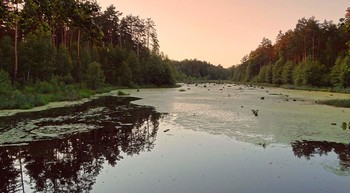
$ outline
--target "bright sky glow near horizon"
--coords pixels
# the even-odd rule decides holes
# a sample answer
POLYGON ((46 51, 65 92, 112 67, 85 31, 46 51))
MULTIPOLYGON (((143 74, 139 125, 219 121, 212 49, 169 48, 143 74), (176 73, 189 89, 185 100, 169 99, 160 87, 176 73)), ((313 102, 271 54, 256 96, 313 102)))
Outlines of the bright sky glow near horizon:
POLYGON ((112 3, 124 16, 130 14, 144 18, 151 18, 155 22, 160 44, 160 50, 166 54, 169 58, 174 60, 193 59, 203 60, 215 65, 220 64, 225 67, 229 67, 233 65, 239 64, 244 55, 248 54, 258 46, 264 37, 268 38, 274 42, 279 31, 285 32, 290 29, 294 29, 298 20, 304 17, 308 18, 313 16, 322 23, 325 20, 331 20, 337 24, 340 18, 344 17, 347 7, 350 7, 350 0, 203 0, 178 0, 174 1, 154 0, 97 0, 103 11, 112 3))

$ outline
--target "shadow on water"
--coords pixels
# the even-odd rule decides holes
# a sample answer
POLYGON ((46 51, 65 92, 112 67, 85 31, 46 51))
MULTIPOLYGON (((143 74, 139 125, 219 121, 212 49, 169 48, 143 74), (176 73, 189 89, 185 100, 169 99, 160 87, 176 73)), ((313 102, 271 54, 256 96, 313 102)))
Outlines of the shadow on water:
MULTIPOLYGON (((96 181, 96 178, 101 171, 103 164, 108 163, 109 165, 116 166, 119 160, 123 159, 122 154, 131 155, 138 154, 144 151, 150 151, 154 147, 158 129, 159 121, 163 115, 156 112, 153 107, 134 105, 129 102, 136 99, 111 97, 103 97, 79 106, 47 110, 42 112, 18 114, 12 117, 1 118, 1 122, 0 131, 4 132, 15 129, 22 130, 29 135, 33 135, 34 141, 26 141, 27 145, 9 146, 0 146, 0 192, 15 192, 24 190, 24 186, 30 186, 32 191, 49 192, 87 192, 91 190, 96 181), (54 138, 54 135, 41 137, 40 135, 35 136, 31 133, 44 127, 48 129, 53 128, 56 132, 61 125, 65 125, 64 130, 70 125, 79 125, 90 129, 80 129, 78 133, 64 132, 54 138), (33 121, 30 130, 26 130, 27 123, 33 121)), ((20 143, 24 142, 19 140, 20 143)))
POLYGON ((338 165, 334 166, 325 166, 327 170, 334 173, 338 175, 343 175, 350 176, 350 144, 344 144, 331 142, 313 141, 297 141, 291 144, 295 156, 301 158, 303 157, 309 160, 316 155, 323 156, 327 156, 331 153, 335 153, 336 154, 339 161, 338 165))

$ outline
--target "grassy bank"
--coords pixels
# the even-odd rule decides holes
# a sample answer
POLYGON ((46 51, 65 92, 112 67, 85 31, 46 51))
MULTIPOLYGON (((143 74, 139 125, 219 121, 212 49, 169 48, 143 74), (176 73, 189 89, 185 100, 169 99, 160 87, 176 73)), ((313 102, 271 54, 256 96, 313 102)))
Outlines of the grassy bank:
POLYGON ((350 108, 350 99, 333 99, 331 100, 327 100, 319 101, 320 104, 323 104, 337 107, 341 107, 350 108))
POLYGON ((300 90, 315 91, 332 92, 337 93, 341 93, 350 94, 350 88, 331 87, 318 87, 302 86, 286 85, 282 85, 278 87, 280 87, 285 89, 300 90))
MULTIPOLYGON (((305 86, 285 85, 274 85, 270 84, 272 85, 265 85, 267 86, 284 88, 285 89, 311 91, 317 91, 326 92, 339 93, 350 94, 350 88, 340 88, 334 87, 336 88, 328 87, 313 87, 305 86)), ((322 104, 337 107, 341 107, 350 108, 350 96, 349 94, 349 99, 339 99, 321 100, 317 102, 320 104, 322 104)))
POLYGON ((95 90, 87 88, 86 86, 78 84, 72 85, 56 85, 49 83, 45 82, 31 86, 27 86, 21 89, 11 90, 5 93, 0 93, 0 109, 30 109, 34 107, 45 105, 51 102, 64 101, 72 101, 81 99, 89 97, 95 94, 107 92, 118 89, 120 89, 119 87, 105 86, 95 90))

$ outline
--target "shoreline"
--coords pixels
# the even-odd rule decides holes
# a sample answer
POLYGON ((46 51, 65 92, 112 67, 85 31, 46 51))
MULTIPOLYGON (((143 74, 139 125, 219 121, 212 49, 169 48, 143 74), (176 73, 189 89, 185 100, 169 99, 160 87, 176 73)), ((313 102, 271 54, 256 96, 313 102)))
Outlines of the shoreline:
MULTIPOLYGON (((53 101, 48 103, 44 105, 36 106, 32 108, 28 109, 0 109, 0 117, 12 116, 18 113, 32 112, 36 112, 45 110, 53 108, 58 108, 82 104, 98 98, 102 96, 106 96, 113 95, 121 97, 129 97, 130 95, 128 91, 138 89, 175 88, 181 87, 180 84, 189 84, 187 83, 177 83, 177 85, 172 87, 152 87, 130 88, 114 88, 105 92, 98 92, 89 96, 76 100, 53 101), (127 90, 127 94, 123 95, 118 94, 118 92, 123 92, 127 90)), ((307 90, 303 89, 287 88, 282 86, 266 85, 256 84, 252 84, 253 86, 258 87, 266 87, 263 89, 268 90, 269 88, 283 91, 287 93, 297 93, 298 97, 299 98, 317 103, 320 105, 326 105, 335 107, 350 108, 347 106, 339 106, 333 104, 327 101, 345 101, 350 100, 350 93, 328 91, 323 89, 319 89, 307 90), (318 93, 310 98, 309 92, 318 93)), ((194 85, 197 84, 219 84, 221 83, 207 82, 206 83, 202 82, 203 83, 189 83, 194 85)), ((226 82, 220 84, 229 84, 244 85, 248 85, 250 84, 234 83, 235 82, 230 83, 226 82)))

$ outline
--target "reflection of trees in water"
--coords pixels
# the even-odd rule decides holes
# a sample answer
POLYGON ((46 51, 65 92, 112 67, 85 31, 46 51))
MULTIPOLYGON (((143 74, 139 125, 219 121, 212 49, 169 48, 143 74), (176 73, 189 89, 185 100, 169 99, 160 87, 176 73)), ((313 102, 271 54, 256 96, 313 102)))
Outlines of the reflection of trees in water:
POLYGON ((0 192, 11 192, 22 189, 21 170, 23 164, 23 173, 29 177, 31 187, 36 191, 53 192, 85 192, 91 190, 93 185, 105 162, 113 166, 122 158, 121 151, 129 155, 138 154, 143 151, 149 151, 153 148, 157 133, 161 114, 155 112, 154 108, 129 104, 129 103, 112 107, 107 105, 111 105, 110 98, 106 104, 107 110, 105 110, 94 117, 89 116, 88 120, 90 124, 97 124, 99 129, 94 130, 84 133, 75 134, 64 139, 58 139, 47 141, 42 141, 34 142, 27 146, 17 147, 6 147, 0 148, 0 192))
POLYGON ((9 152, 5 151, 0 151, 0 192, 14 192, 21 186, 17 183, 17 179, 19 176, 20 170, 13 165, 16 164, 16 155, 10 155, 9 152))
POLYGON ((294 155, 300 158, 304 157, 309 160, 309 159, 315 155, 323 156, 323 155, 327 156, 329 152, 333 152, 338 155, 340 170, 343 171, 350 171, 350 144, 343 144, 331 142, 309 141, 297 141, 291 144, 294 152, 294 155))

